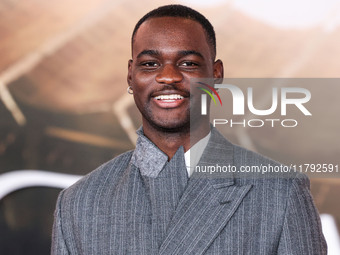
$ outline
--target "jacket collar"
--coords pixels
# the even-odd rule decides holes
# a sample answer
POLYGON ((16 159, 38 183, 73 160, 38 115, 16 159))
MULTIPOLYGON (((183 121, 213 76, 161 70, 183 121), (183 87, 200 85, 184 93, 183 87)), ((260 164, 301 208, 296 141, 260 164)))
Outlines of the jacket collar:
POLYGON ((131 159, 131 163, 140 169, 141 174, 149 177, 156 178, 161 171, 164 167, 168 160, 168 156, 164 153, 144 135, 142 127, 137 130, 138 138, 136 143, 136 147, 134 151, 131 159))
MULTIPOLYGON (((137 130, 138 137, 135 150, 134 151, 131 159, 131 163, 137 167, 140 171, 141 175, 153 178, 156 178, 163 169, 168 162, 168 156, 163 152, 152 142, 144 135, 142 127, 137 130)), ((183 146, 180 146, 170 161, 178 161, 180 157, 184 162, 184 150, 183 146)))
POLYGON ((226 171, 234 165, 234 145, 224 138, 219 132, 216 128, 212 127, 211 132, 211 136, 207 146, 206 147, 200 160, 194 170, 192 177, 195 178, 206 178, 210 180, 211 184, 215 187, 229 186, 234 183, 234 174, 230 171, 226 171), (214 172, 208 170, 216 169, 214 172))

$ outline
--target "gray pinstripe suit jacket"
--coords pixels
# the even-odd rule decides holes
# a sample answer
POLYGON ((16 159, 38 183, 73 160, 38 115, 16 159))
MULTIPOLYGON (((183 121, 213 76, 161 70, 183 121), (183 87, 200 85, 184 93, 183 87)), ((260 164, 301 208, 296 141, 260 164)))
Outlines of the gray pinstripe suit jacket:
MULTIPOLYGON (((291 178, 258 178, 254 177, 240 178, 229 175, 224 177, 208 178, 195 174, 188 180, 182 146, 168 163, 164 154, 144 136, 140 134, 135 150, 125 153, 106 163, 60 194, 57 204, 53 233, 52 254, 131 254, 148 255, 159 254, 163 255, 178 254, 291 254, 326 254, 326 245, 322 232, 318 214, 309 191, 309 180, 301 174, 291 178)), ((213 129, 211 137, 199 164, 206 165, 245 165, 278 164, 259 155, 229 143, 217 130, 213 129)))

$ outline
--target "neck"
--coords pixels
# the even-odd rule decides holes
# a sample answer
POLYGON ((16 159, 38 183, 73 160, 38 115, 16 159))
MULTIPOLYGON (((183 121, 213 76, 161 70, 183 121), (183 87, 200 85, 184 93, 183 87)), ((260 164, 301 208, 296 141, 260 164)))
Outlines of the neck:
POLYGON ((191 145, 193 145, 208 134, 210 131, 210 126, 209 122, 204 125, 200 125, 200 127, 194 130, 190 130, 190 128, 184 128, 180 130, 173 131, 161 130, 149 125, 143 121, 143 127, 144 135, 151 141, 162 151, 168 156, 168 161, 172 158, 180 146, 183 146, 185 151, 189 150, 191 145), (192 135, 192 139, 190 142, 190 135, 192 135))

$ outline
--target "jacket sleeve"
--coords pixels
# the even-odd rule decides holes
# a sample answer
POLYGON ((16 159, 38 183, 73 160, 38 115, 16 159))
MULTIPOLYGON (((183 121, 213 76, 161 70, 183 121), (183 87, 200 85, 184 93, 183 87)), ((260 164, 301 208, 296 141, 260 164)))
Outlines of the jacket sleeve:
POLYGON ((57 201, 56 208, 54 216, 54 222, 53 227, 52 238, 51 255, 67 255, 69 254, 64 237, 62 227, 61 207, 62 201, 62 196, 63 192, 61 192, 59 196, 57 201))
POLYGON ((318 212, 314 204, 309 188, 310 185, 309 180, 305 175, 300 175, 292 181, 291 187, 287 203, 283 228, 278 248, 278 254, 295 254, 299 255, 303 254, 316 255, 327 255, 327 245, 322 232, 321 224, 318 212))

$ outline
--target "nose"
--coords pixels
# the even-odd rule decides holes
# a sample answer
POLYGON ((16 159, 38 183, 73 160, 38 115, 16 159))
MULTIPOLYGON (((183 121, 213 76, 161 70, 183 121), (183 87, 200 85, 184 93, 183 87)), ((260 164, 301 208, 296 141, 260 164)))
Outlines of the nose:
POLYGON ((167 64, 163 66, 159 72, 156 77, 156 81, 159 83, 167 84, 171 84, 178 83, 182 81, 183 77, 182 73, 179 71, 177 67, 171 64, 167 64))

